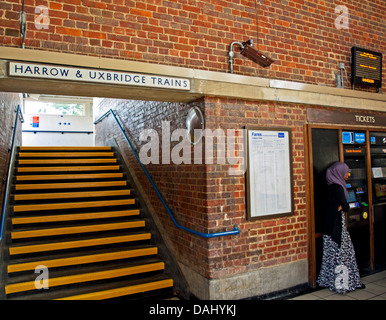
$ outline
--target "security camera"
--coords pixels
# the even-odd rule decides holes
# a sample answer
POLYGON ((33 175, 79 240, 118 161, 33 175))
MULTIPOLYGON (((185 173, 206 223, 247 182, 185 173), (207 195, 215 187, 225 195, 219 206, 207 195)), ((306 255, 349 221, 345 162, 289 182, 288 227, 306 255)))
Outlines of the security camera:
POLYGON ((253 45, 253 41, 252 39, 247 41, 240 43, 242 42, 232 42, 230 46, 230 50, 228 54, 230 58, 229 62, 230 64, 231 69, 231 73, 233 73, 233 59, 234 55, 233 46, 235 44, 239 45, 240 49, 241 49, 240 54, 241 54, 249 59, 254 62, 265 68, 269 66, 275 61, 270 58, 256 49, 253 45))
POLYGON ((253 48, 253 44, 252 40, 248 40, 248 41, 242 43, 243 47, 240 53, 244 56, 256 63, 257 63, 264 68, 269 66, 275 61, 258 51, 254 46, 253 48))

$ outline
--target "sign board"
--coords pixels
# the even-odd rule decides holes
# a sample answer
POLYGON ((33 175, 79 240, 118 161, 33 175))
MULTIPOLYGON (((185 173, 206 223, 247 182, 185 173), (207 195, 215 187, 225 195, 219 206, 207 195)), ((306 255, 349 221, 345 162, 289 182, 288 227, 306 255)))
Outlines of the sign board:
POLYGON ((317 109, 307 108, 307 121, 316 123, 339 124, 355 125, 366 126, 375 126, 386 127, 386 113, 366 113, 359 111, 348 112, 340 111, 336 111, 321 109, 317 109))
POLYGON ((246 128, 247 136, 247 176, 248 208, 247 214, 249 220, 270 216, 293 214, 293 191, 292 168, 292 154, 291 129, 250 128, 246 128))
POLYGON ((57 80, 75 81, 121 85, 157 88, 179 90, 190 90, 190 79, 144 74, 94 69, 78 68, 65 66, 49 65, 45 65, 32 63, 10 62, 9 65, 9 76, 57 80))
POLYGON ((352 84, 359 84, 365 86, 371 86, 379 88, 382 87, 382 54, 369 50, 356 47, 352 47, 352 76, 351 80, 352 84))

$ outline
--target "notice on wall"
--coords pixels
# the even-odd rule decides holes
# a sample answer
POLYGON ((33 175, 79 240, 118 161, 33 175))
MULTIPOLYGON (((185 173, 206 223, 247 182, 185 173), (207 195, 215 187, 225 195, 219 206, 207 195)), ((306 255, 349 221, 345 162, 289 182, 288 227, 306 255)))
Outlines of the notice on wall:
POLYGON ((291 134, 290 129, 255 129, 247 128, 247 160, 248 164, 247 175, 248 207, 248 219, 254 219, 274 215, 280 215, 291 214, 293 211, 293 194, 292 171, 291 134))

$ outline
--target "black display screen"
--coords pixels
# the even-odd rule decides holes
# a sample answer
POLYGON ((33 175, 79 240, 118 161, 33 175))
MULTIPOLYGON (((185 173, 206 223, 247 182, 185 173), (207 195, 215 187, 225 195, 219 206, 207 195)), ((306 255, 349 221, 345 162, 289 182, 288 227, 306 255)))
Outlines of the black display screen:
POLYGON ((365 86, 371 86, 379 88, 382 86, 382 54, 380 53, 369 50, 356 47, 353 47, 352 50, 352 84, 359 84, 365 86))

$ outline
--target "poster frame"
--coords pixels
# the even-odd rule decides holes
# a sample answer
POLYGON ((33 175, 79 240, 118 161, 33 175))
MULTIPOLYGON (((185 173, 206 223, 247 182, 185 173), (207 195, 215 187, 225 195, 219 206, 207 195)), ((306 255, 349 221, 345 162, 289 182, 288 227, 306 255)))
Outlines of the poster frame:
MULTIPOLYGON (((292 129, 284 127, 269 127, 249 126, 245 126, 246 136, 245 142, 246 158, 247 167, 246 176, 246 191, 247 213, 247 220, 250 221, 269 218, 275 218, 294 215, 294 193, 293 170, 293 162, 292 139, 292 129), (289 164, 289 186, 291 194, 290 197, 290 202, 289 210, 285 212, 271 212, 257 215, 253 215, 251 211, 251 196, 254 190, 251 190, 252 186, 251 182, 252 176, 256 173, 253 171, 251 171, 250 158, 249 142, 250 136, 250 131, 264 131, 275 132, 279 135, 279 132, 288 132, 288 156, 285 161, 289 164)), ((288 183, 286 188, 288 190, 288 183)))

